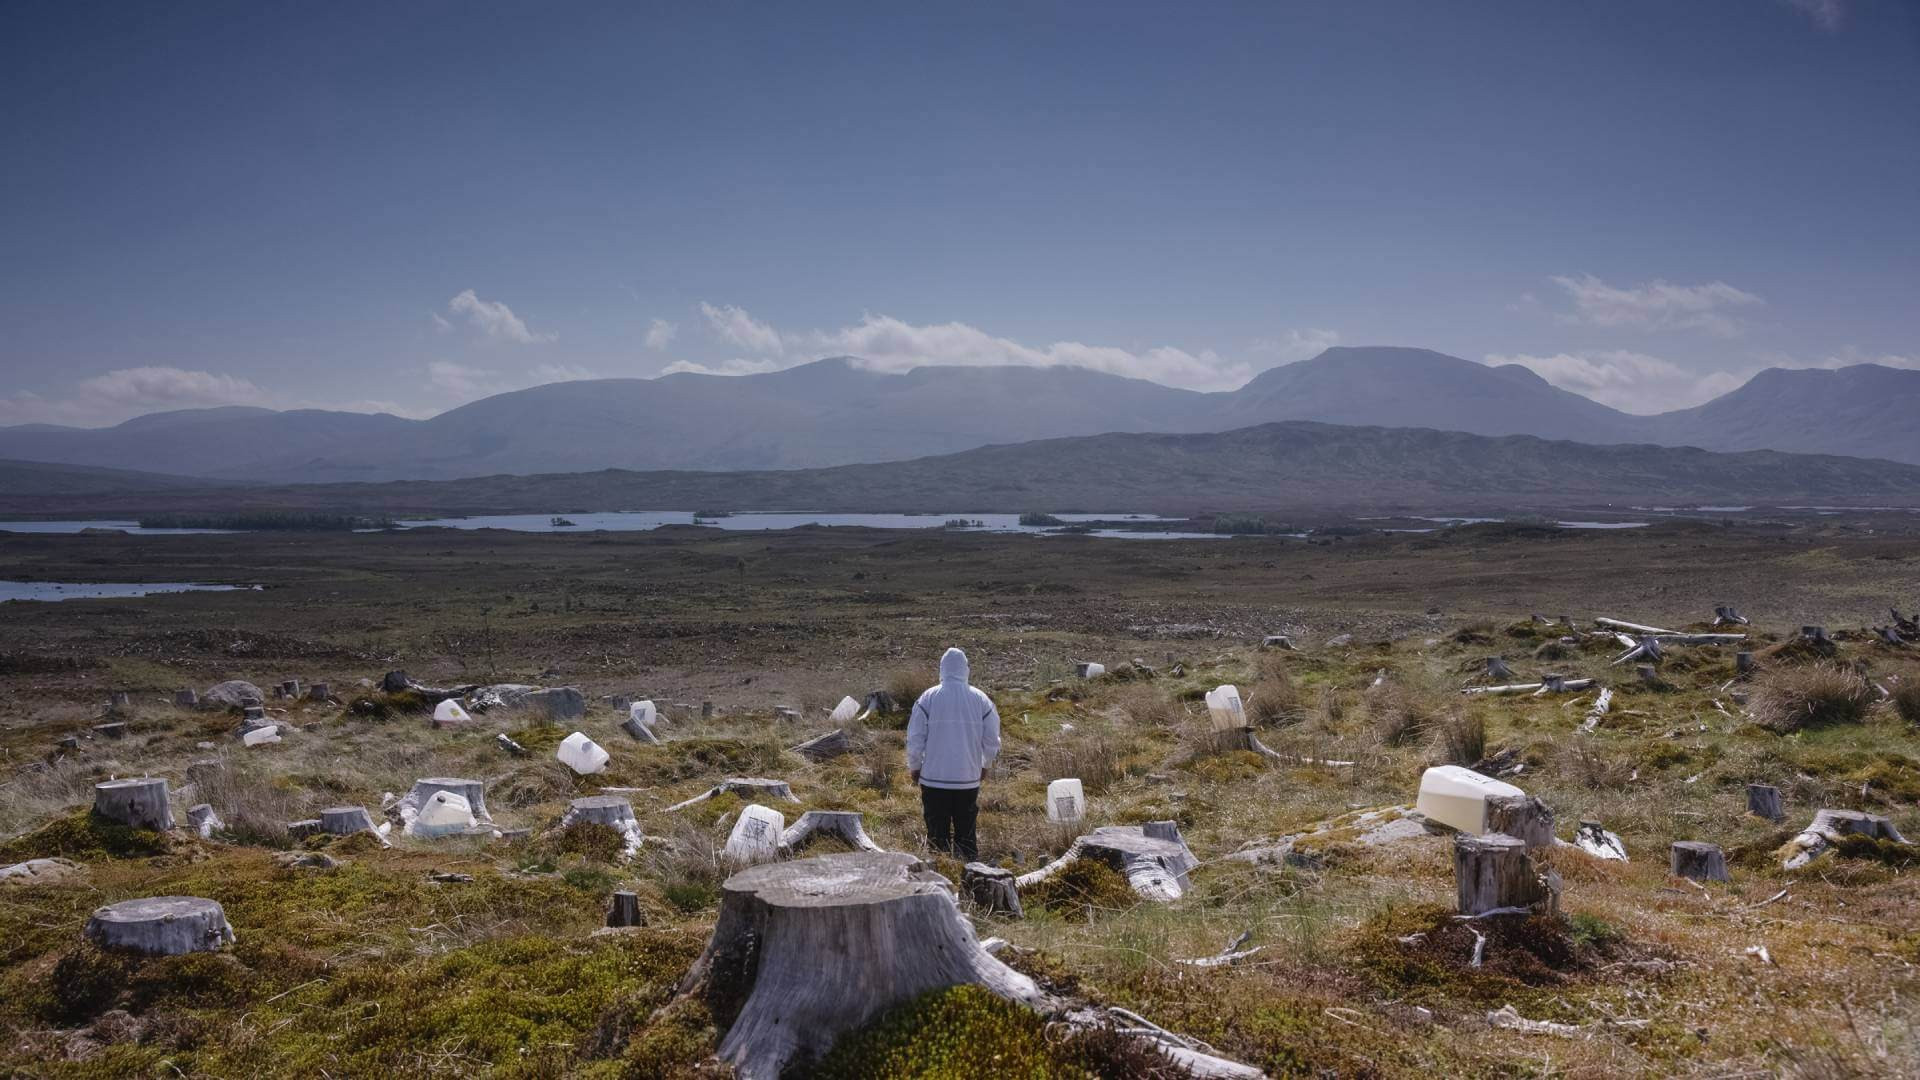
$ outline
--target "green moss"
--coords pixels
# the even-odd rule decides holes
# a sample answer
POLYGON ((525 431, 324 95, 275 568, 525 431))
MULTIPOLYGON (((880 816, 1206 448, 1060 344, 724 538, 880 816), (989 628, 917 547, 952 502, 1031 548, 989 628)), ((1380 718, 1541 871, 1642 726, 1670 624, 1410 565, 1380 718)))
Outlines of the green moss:
POLYGON ((65 952, 54 966, 49 981, 50 997, 41 1003, 47 1019, 58 1023, 80 1024, 109 1009, 119 998, 136 963, 131 956, 99 949, 88 941, 65 952))
POLYGON ((1080 857, 1054 876, 1022 893, 1022 906, 1029 909, 1037 908, 1066 913, 1079 913, 1089 907, 1110 911, 1126 910, 1140 901, 1124 875, 1099 859, 1080 857))
POLYGON ((106 858, 137 858, 164 854, 171 850, 170 840, 162 833, 132 828, 100 818, 88 810, 80 810, 53 820, 31 832, 0 845, 0 864, 55 857, 83 860, 106 858))
POLYGON ((1920 865, 1920 852, 1916 852, 1916 845, 1899 843, 1879 837, 1870 837, 1854 834, 1842 834, 1833 844, 1833 851, 1840 857, 1878 862, 1894 868, 1905 869, 1920 865))
POLYGON ((1265 759, 1251 750, 1237 750, 1225 753, 1197 757, 1187 764, 1186 770, 1199 778, 1212 783, 1223 784, 1250 779, 1265 772, 1265 759))
POLYGON ((625 847, 625 838, 618 830, 603 824, 578 821, 561 830, 557 844, 561 852, 609 863, 618 856, 625 847))
POLYGON ((1123 1080, 1167 1075, 1166 1061, 1141 1042, 1104 1031, 1051 1032, 1044 1016, 974 985, 962 985, 933 991, 887 1012, 865 1028, 841 1038, 826 1056, 802 1070, 805 1075, 826 1080, 905 1080, 912 1078, 1018 1077, 1123 1080))
POLYGON ((1548 916, 1516 916, 1479 920, 1471 927, 1454 917, 1452 910, 1436 905, 1389 909, 1369 919, 1356 932, 1350 947, 1359 969, 1382 992, 1413 1002, 1456 1007, 1461 1000, 1497 1006, 1506 1000, 1539 1002, 1553 997, 1539 992, 1562 984, 1570 974, 1586 969, 1589 957, 1599 944, 1590 923, 1585 945, 1577 941, 1567 920, 1548 916), (1487 936, 1481 967, 1470 966, 1476 942, 1475 929, 1487 936))

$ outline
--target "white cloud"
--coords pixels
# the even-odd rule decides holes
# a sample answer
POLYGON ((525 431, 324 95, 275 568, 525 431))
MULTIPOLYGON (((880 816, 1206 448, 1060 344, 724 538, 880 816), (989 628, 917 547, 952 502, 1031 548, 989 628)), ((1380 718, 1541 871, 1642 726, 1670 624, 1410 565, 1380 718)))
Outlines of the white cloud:
POLYGON ((660 375, 684 373, 731 376, 768 373, 791 365, 768 359, 733 358, 716 364, 708 364, 685 360, 678 360, 661 369, 660 375))
POLYGON ((1805 15, 1820 29, 1830 32, 1837 31, 1845 19, 1846 12, 1843 0, 1784 0, 1787 4, 1805 15))
POLYGON ((1696 330, 1723 337, 1735 336, 1743 326, 1728 310, 1763 305, 1763 298, 1720 281, 1699 285, 1676 285, 1660 280, 1632 287, 1615 287, 1587 273, 1577 277, 1556 275, 1550 279, 1571 297, 1575 312, 1563 317, 1566 321, 1609 327, 1696 330))
POLYGON ((677 325, 662 318, 652 318, 644 338, 644 344, 647 349, 654 351, 663 351, 674 339, 677 333, 677 325))
POLYGON ((1753 372, 1693 372, 1664 359, 1625 350, 1610 350, 1540 356, 1518 355, 1487 355, 1483 362, 1491 366, 1515 364, 1528 368, 1557 387, 1579 393, 1601 403, 1628 412, 1646 414, 1696 406, 1740 386, 1753 372))
POLYGON ((1790 368, 1813 368, 1831 370, 1866 363, 1901 369, 1920 369, 1920 356, 1909 356, 1894 354, 1878 354, 1861 350, 1853 346, 1848 346, 1835 353, 1808 361, 1797 360, 1791 357, 1779 356, 1770 358, 1771 366, 1790 368))
POLYGON ((49 423, 89 426, 112 424, 146 413, 183 409, 238 405, 269 406, 271 395, 250 380, 235 376, 168 366, 144 366, 111 371, 79 380, 65 397, 50 398, 25 390, 0 399, 0 424, 49 423))
POLYGON ((784 349, 783 337, 769 325, 755 319, 740 307, 732 305, 716 306, 703 301, 698 306, 714 333, 729 344, 757 353, 780 354, 784 349))
POLYGON ((489 338, 521 345, 544 343, 556 340, 557 334, 536 334, 503 302, 481 300, 472 289, 466 289, 448 302, 448 311, 465 318, 468 324, 489 338))

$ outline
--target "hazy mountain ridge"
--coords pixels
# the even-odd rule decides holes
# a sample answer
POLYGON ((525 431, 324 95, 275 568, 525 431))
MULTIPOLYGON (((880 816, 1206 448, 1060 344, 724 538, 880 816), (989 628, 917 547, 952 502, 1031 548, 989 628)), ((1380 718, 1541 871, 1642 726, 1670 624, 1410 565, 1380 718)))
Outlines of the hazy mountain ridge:
POLYGON ((1640 442, 1721 450, 1771 449, 1877 457, 1920 464, 1920 372, 1865 365, 1833 371, 1771 369, 1712 403, 1655 416, 1628 415, 1561 388, 1516 365, 1494 367, 1422 349, 1336 347, 1309 361, 1268 369, 1236 391, 1204 393, 1070 367, 922 367, 901 375, 877 373, 840 357, 760 375, 726 377, 681 372, 655 379, 609 379, 549 384, 484 398, 426 420, 315 410, 280 412, 243 407, 152 414, 107 429, 0 428, 0 457, 267 482, 379 481, 624 469, 745 470, 815 468, 946 454, 987 445, 1116 432, 1205 433, 1289 420, 1383 427, 1416 427, 1494 436, 1523 434, 1601 444, 1640 442))

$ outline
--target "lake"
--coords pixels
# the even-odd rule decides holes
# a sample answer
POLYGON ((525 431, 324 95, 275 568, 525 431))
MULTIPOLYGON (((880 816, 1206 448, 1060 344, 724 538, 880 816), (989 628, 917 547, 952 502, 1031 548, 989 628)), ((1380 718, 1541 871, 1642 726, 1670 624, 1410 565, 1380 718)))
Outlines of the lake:
POLYGON ((53 602, 77 599, 118 598, 140 597, 149 595, 198 591, 231 591, 258 590, 261 586, 186 583, 178 582, 143 583, 96 583, 0 581, 0 602, 19 601, 53 602))
POLYGON ((38 534, 73 534, 89 529, 115 530, 138 535, 180 535, 220 533, 230 530, 171 528, 142 528, 136 520, 75 520, 71 521, 0 521, 0 532, 8 532, 38 534))

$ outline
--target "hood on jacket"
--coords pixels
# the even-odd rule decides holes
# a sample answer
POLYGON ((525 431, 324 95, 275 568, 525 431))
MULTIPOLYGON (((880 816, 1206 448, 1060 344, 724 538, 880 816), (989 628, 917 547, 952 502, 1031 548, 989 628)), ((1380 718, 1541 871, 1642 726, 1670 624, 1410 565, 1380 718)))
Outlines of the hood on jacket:
POLYGON ((966 683, 970 676, 970 666, 966 655, 960 648, 952 647, 945 651, 940 662, 940 678, 943 683, 954 681, 966 683))

